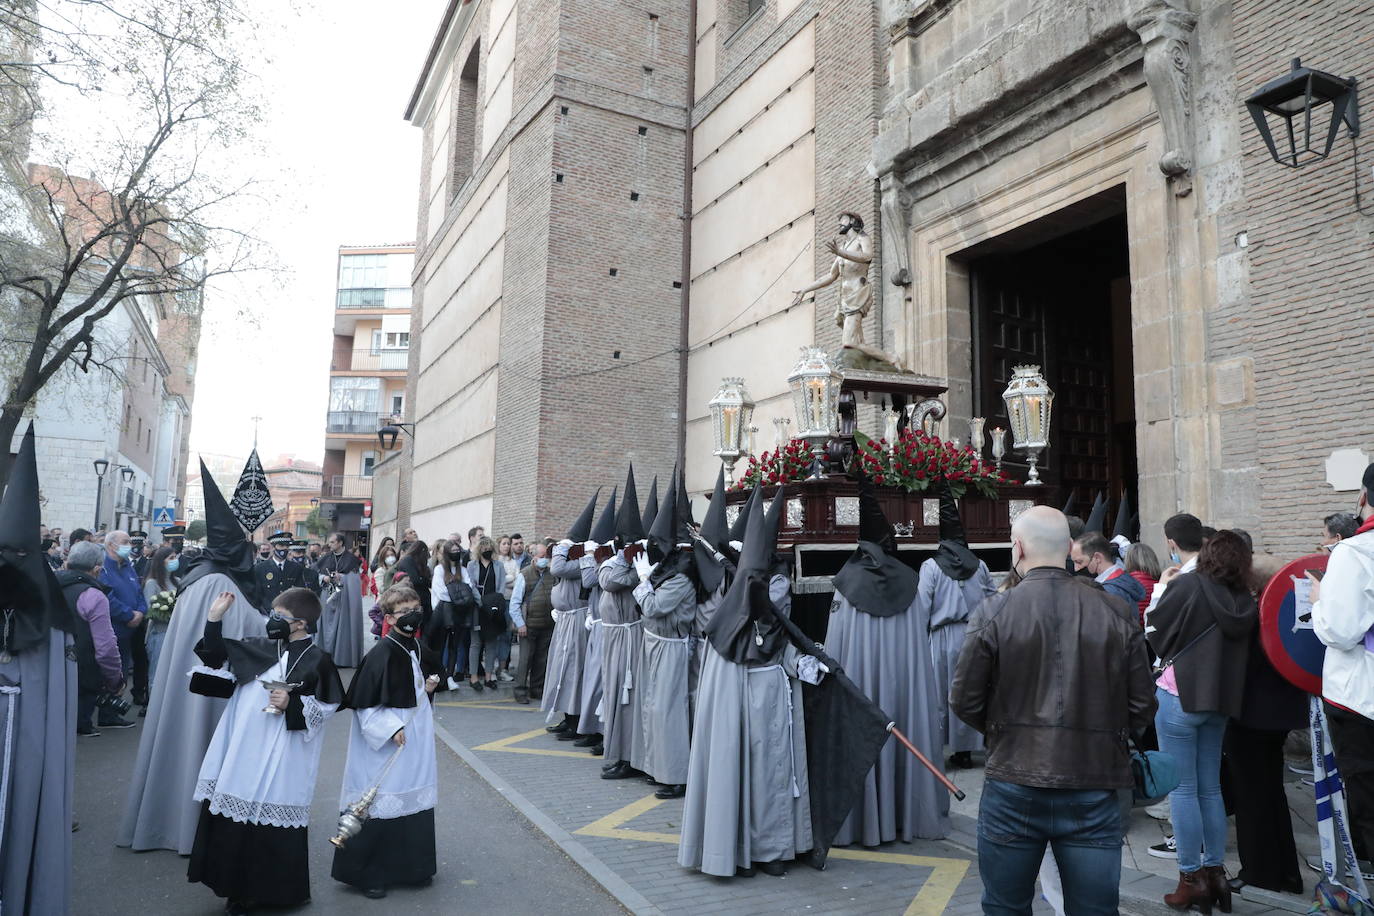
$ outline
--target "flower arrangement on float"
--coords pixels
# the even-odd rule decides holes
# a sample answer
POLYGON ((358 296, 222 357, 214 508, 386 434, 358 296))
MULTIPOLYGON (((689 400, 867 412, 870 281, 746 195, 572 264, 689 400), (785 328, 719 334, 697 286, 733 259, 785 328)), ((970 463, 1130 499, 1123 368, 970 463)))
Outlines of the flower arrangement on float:
POLYGON ((889 443, 886 438, 874 439, 856 431, 856 449, 854 458, 865 475, 877 485, 897 487, 913 493, 926 492, 936 480, 947 480, 953 497, 960 498, 971 488, 986 498, 997 498, 997 487, 1014 483, 991 462, 982 460, 971 446, 957 447, 954 443, 919 430, 905 430, 899 434, 897 441, 889 443))
POLYGON ((766 451, 757 456, 749 455, 746 471, 731 489, 738 490, 751 489, 760 484, 768 486, 798 482, 806 479, 812 471, 815 459, 810 447, 803 439, 795 438, 787 442, 783 447, 772 452, 766 451))

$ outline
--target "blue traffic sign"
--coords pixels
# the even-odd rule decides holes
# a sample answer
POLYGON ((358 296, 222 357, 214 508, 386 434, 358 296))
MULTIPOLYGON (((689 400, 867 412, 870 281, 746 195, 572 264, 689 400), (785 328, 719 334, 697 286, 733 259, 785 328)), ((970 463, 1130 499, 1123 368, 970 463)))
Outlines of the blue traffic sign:
POLYGON ((155 527, 164 528, 169 527, 175 524, 174 513, 173 509, 169 507, 155 507, 152 511, 152 523, 155 527))

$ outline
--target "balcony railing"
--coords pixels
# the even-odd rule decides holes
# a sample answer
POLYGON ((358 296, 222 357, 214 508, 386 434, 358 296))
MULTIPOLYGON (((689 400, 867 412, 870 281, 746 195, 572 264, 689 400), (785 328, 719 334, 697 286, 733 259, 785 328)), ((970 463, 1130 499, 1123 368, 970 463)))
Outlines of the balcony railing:
POLYGON ((327 418, 327 432, 343 434, 363 434, 374 435, 390 418, 390 414, 379 414, 374 412, 352 411, 329 411, 327 418))
POLYGON ((406 371, 408 366, 408 349, 404 348, 353 349, 347 357, 336 356, 331 365, 331 371, 406 371))
POLYGON ((340 499, 371 499, 373 477, 367 476, 342 475, 334 475, 327 489, 329 498, 340 499))
POLYGON ((410 288, 350 288, 336 290, 336 308, 341 309, 408 309, 411 305, 411 292, 410 288))

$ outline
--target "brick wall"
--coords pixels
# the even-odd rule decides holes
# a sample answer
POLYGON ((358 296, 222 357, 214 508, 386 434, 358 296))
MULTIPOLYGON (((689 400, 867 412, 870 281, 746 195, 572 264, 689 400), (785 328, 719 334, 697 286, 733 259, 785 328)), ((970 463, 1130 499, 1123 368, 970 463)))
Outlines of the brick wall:
MULTIPOLYGON (((1297 0, 1238 0, 1233 4, 1237 102, 1231 115, 1238 123, 1243 154, 1246 213, 1225 229, 1247 230, 1249 295, 1243 312, 1232 317, 1245 330, 1229 355, 1254 359, 1254 439, 1264 541, 1277 554, 1310 553, 1325 513, 1353 508, 1355 493, 1333 491, 1325 483, 1324 459, 1336 448, 1356 446, 1374 454, 1374 419, 1368 407, 1367 368, 1374 341, 1374 220, 1356 211, 1356 167, 1351 140, 1342 132, 1329 159, 1294 171, 1272 162, 1241 100, 1261 85, 1287 71, 1290 57, 1302 57, 1304 65, 1367 81, 1370 60, 1374 60, 1374 10, 1369 3, 1344 0, 1308 3, 1297 0)), ((1374 187, 1367 152, 1360 164, 1359 189, 1367 213, 1374 213, 1374 187)))

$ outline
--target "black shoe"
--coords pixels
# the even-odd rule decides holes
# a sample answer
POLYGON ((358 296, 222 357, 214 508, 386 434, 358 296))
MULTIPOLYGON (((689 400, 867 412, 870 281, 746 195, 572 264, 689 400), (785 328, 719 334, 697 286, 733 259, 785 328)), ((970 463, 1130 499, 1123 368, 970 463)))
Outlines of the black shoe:
POLYGON ((146 705, 141 707, 137 717, 141 718, 146 718, 148 709, 146 705))
POLYGON ((602 770, 601 779, 615 780, 629 778, 633 776, 635 772, 630 765, 628 761, 621 760, 616 762, 611 768, 602 770))
POLYGON ((575 729, 570 729, 555 736, 558 741, 576 741, 582 737, 577 733, 575 729))
POLYGON ((538 701, 542 700, 542 692, 538 693, 531 693, 530 695, 533 700, 538 701))
POLYGON ((147 691, 134 691, 132 694, 132 698, 134 705, 145 706, 149 703, 149 696, 147 691))
POLYGON ((737 867, 735 871, 735 877, 744 877, 751 878, 755 876, 755 869, 751 867, 737 867))
POLYGON ((1238 877, 1230 877, 1227 882, 1232 893, 1239 895, 1248 884, 1242 879, 1238 877))
POLYGON ((526 696, 517 696, 514 698, 516 703, 524 705, 529 705, 531 701, 530 697, 526 696))
POLYGON ((601 757, 599 756, 604 756, 604 744, 598 744, 593 747, 590 750, 591 755, 601 757))
POLYGON ((386 889, 382 887, 376 888, 368 888, 363 891, 364 896, 370 899, 382 899, 386 897, 387 893, 386 889))
POLYGON ((76 729, 76 734, 80 737, 99 737, 102 733, 90 725, 78 725, 76 729))
POLYGON ((971 769, 975 767, 972 757, 972 752, 964 751, 953 754, 950 760, 950 766, 954 768, 963 769, 971 769))
POLYGON ((611 761, 613 762, 602 764, 601 770, 603 773, 608 771, 617 766, 621 761, 611 761))
POLYGON ((485 682, 486 688, 493 691, 497 690, 499 686, 498 682, 494 679, 485 682))
POLYGON ((657 787, 665 785, 657 781, 651 776, 646 776, 645 779, 646 784, 657 787))
POLYGON ((230 899, 226 901, 224 912, 233 916, 241 916, 252 911, 252 905, 250 901, 238 899, 230 899))
POLYGON ((780 877, 786 875, 787 869, 785 863, 778 861, 755 863, 755 867, 765 874, 776 877, 780 877))
POLYGON ((680 798, 685 796, 685 785, 665 785, 654 793, 655 797, 661 799, 667 799, 680 798))
POLYGON ((592 747, 598 744, 602 743, 602 735, 598 733, 578 737, 574 744, 575 747, 592 747))
POLYGON ((99 728, 111 728, 118 729, 131 728, 136 726, 135 722, 115 716, 113 717, 102 717, 98 719, 97 724, 99 728))
POLYGON ((546 726, 546 731, 550 733, 560 733, 566 731, 570 726, 570 722, 569 718, 565 716, 563 720, 556 725, 546 726))
POLYGON ((475 691, 479 693, 483 692, 483 685, 481 681, 473 681, 469 682, 469 686, 475 691))

